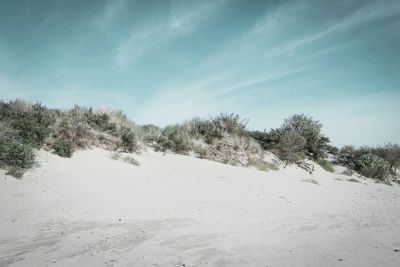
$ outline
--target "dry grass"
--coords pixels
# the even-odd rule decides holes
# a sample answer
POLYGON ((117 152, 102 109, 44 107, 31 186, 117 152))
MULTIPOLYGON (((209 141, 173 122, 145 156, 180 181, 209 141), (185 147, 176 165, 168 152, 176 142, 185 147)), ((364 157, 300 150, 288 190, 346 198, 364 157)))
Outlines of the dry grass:
POLYGON ((279 170, 279 167, 276 165, 270 162, 264 160, 258 159, 260 160, 250 161, 250 165, 256 167, 258 170, 263 171, 275 171, 279 170))
POLYGON ((114 153, 111 155, 111 159, 115 160, 119 160, 123 162, 127 163, 131 165, 138 166, 140 166, 140 162, 133 157, 133 156, 128 155, 124 155, 121 153, 114 153))
POLYGON ((303 179, 302 182, 306 182, 318 185, 320 185, 318 181, 317 180, 312 178, 307 178, 309 179, 303 179))

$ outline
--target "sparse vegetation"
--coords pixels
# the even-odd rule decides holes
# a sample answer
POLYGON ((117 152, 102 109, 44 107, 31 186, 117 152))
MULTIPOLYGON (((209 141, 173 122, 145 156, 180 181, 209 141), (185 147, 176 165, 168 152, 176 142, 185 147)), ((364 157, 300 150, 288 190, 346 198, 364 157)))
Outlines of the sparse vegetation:
POLYGON ((136 139, 136 137, 132 130, 128 128, 123 128, 121 131, 121 148, 126 152, 133 152, 137 150, 138 149, 138 145, 136 139))
POLYGON ((250 165, 255 166, 258 170, 263 171, 271 171, 271 170, 275 171, 279 170, 279 167, 276 165, 270 162, 263 160, 259 159, 259 160, 252 161, 251 160, 250 165))
MULTIPOLYGON (((380 181, 387 182, 392 174, 391 175, 391 170, 393 165, 383 158, 384 157, 379 156, 378 149, 366 147, 362 147, 358 149, 351 146, 344 146, 340 151, 337 157, 338 162, 343 165, 351 169, 356 171, 365 176, 376 179, 380 181)), ((385 156, 385 154, 382 155, 385 156)))
POLYGON ((332 164, 328 161, 324 159, 321 159, 316 162, 325 170, 329 172, 334 172, 334 168, 332 164))
POLYGON ((157 141, 156 149, 163 151, 170 151, 187 155, 190 151, 196 154, 201 158, 208 159, 232 165, 237 165, 248 166, 252 160, 258 160, 262 155, 262 149, 259 143, 249 136, 245 129, 247 121, 240 119, 239 115, 231 114, 220 114, 207 120, 197 118, 187 121, 180 125, 173 125, 165 127, 157 141))
POLYGON ((0 168, 6 169, 7 173, 17 178, 21 178, 25 170, 31 168, 34 163, 34 154, 33 149, 29 144, 24 144, 22 139, 19 135, 19 131, 12 128, 8 123, 4 121, 0 121, 0 168))
POLYGON ((306 143, 306 139, 295 130, 286 130, 282 135, 279 142, 272 151, 276 153, 279 158, 285 162, 285 166, 288 164, 296 163, 304 159, 305 155, 304 150, 306 143))
MULTIPOLYGON (((171 125, 161 129, 153 124, 140 126, 129 120, 122 111, 99 110, 78 106, 68 110, 48 109, 39 103, 31 104, 18 100, 7 102, 0 101, 0 166, 13 176, 19 177, 34 164, 34 148, 42 148, 54 151, 58 156, 71 157, 74 150, 95 146, 103 147, 110 150, 131 153, 139 150, 142 145, 149 145, 160 151, 169 151, 182 154, 193 154, 199 157, 233 165, 252 166, 264 171, 277 169, 276 165, 263 160, 264 150, 273 151, 286 165, 294 163, 310 172, 315 168, 305 160, 313 160, 326 170, 334 172, 331 162, 326 160, 327 154, 335 157, 337 162, 362 175, 386 182, 392 177, 397 176, 400 165, 400 146, 396 143, 374 148, 368 147, 356 148, 347 145, 340 150, 329 143, 329 139, 321 133, 322 124, 314 119, 303 114, 294 115, 284 120, 281 127, 268 131, 250 131, 246 129, 247 121, 234 114, 222 114, 206 119, 195 118, 181 124, 171 125)), ((134 159, 126 158, 122 159, 134 165, 138 164, 134 159)))
POLYGON ((307 178, 309 179, 305 179, 301 180, 304 182, 308 182, 313 184, 320 185, 318 181, 317 180, 312 178, 307 178))
POLYGON ((125 156, 120 153, 113 153, 111 156, 112 159, 115 160, 120 160, 131 165, 138 166, 140 166, 140 162, 136 160, 136 159, 131 156, 125 155, 125 156))
POLYGON ((63 139, 59 140, 55 143, 54 143, 52 147, 56 154, 62 157, 71 157, 73 152, 73 144, 70 140, 66 139, 63 139))

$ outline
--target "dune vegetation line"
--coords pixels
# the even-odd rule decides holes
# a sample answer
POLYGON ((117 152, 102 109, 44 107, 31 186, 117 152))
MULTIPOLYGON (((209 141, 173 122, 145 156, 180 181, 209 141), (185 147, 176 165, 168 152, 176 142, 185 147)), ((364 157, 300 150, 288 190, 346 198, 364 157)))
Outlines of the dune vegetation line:
POLYGON ((118 152, 137 152, 147 147, 153 147, 155 150, 183 154, 190 154, 201 158, 239 166, 253 166, 261 170, 276 170, 289 164, 296 164, 308 171, 313 172, 313 161, 328 171, 333 171, 333 164, 339 164, 366 177, 374 178, 378 181, 388 183, 399 180, 398 169, 400 165, 400 147, 397 143, 376 147, 361 147, 345 146, 340 149, 330 144, 330 139, 321 132, 323 124, 303 114, 294 115, 286 119, 280 127, 269 131, 251 131, 246 128, 247 120, 241 119, 239 115, 222 113, 208 119, 195 118, 187 121, 162 128, 154 125, 137 125, 121 111, 95 109, 79 106, 66 110, 47 108, 39 103, 33 104, 18 100, 8 102, 0 101, 0 168, 5 169, 8 174, 20 179, 25 171, 35 165, 35 149, 49 150, 62 157, 71 157, 74 151, 95 146, 118 152), (264 160, 265 151, 271 151, 276 157, 273 163, 264 160))

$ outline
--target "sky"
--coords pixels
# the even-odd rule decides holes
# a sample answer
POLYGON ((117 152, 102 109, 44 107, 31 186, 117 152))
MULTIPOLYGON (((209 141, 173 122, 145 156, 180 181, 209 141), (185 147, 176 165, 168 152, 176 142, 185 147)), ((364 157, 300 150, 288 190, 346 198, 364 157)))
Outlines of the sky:
POLYGON ((220 112, 235 113, 250 120, 247 126, 251 129, 267 130, 280 126, 284 118, 302 112, 324 124, 323 131, 335 145, 376 145, 400 141, 400 1, 396 0, 280 1, 216 0, 189 1, 71 0, 0 0, 0 99, 7 100, 18 98, 59 108, 69 108, 76 104, 121 109, 138 124, 152 123, 161 126, 186 120, 196 116, 207 118, 220 112))

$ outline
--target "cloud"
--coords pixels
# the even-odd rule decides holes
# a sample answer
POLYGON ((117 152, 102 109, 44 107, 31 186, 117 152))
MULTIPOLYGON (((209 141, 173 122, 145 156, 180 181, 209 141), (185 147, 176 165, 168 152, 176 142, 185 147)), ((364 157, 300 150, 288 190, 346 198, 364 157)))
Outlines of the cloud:
POLYGON ((216 11, 218 7, 222 5, 225 1, 220 0, 218 1, 213 1, 203 2, 199 5, 193 6, 186 6, 181 3, 174 2, 170 7, 170 11, 166 18, 162 18, 156 23, 148 23, 132 29, 128 35, 118 46, 114 59, 116 64, 119 69, 124 69, 140 57, 147 53, 163 46, 176 39, 189 33, 195 29, 199 24, 203 22, 216 11))
POLYGON ((97 29, 104 31, 108 29, 118 17, 118 16, 124 9, 126 4, 126 0, 107 0, 100 15, 95 17, 95 19, 94 23, 97 29))
POLYGON ((344 33, 356 30, 358 27, 365 26, 376 20, 381 20, 396 15, 400 14, 400 2, 393 2, 382 1, 378 2, 371 2, 358 9, 354 10, 351 14, 338 21, 333 22, 331 25, 325 27, 321 30, 313 33, 293 40, 283 46, 280 46, 274 49, 269 49, 264 52, 267 57, 286 55, 290 53, 293 53, 297 50, 305 46, 314 44, 314 43, 335 35, 344 33))

